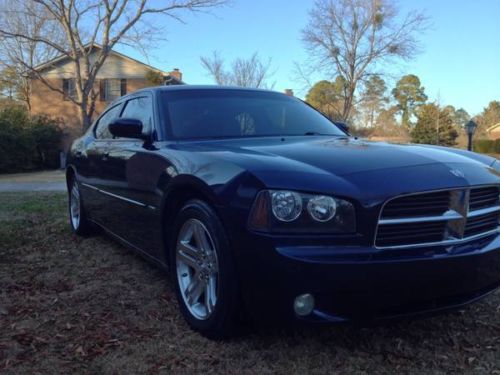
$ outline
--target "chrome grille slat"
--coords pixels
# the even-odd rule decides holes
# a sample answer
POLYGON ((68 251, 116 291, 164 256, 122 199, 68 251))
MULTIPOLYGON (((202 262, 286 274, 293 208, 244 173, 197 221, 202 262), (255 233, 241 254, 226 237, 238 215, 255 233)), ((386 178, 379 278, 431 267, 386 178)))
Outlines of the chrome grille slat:
MULTIPOLYGON (((439 221, 447 221, 456 219, 460 219, 462 216, 456 212, 450 211, 446 211, 443 215, 435 216, 421 216, 404 218, 390 219, 383 219, 379 220, 379 225, 401 224, 406 223, 423 223, 439 221)), ((500 206, 499 209, 500 211, 500 206)))
POLYGON ((378 222, 375 238, 375 247, 380 248, 405 248, 454 244, 471 240, 499 232, 500 205, 499 196, 499 186, 487 186, 458 189, 452 189, 433 192, 411 194, 390 199, 383 205, 378 222))

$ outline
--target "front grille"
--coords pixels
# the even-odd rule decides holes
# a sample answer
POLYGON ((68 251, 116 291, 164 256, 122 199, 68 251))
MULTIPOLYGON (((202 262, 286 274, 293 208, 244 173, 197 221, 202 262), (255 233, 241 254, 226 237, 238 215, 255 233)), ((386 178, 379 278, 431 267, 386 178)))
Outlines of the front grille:
POLYGON ((471 211, 489 207, 494 205, 498 203, 499 195, 499 191, 497 187, 489 187, 485 188, 471 189, 470 196, 469 210, 471 211))
POLYGON ((498 212, 494 212, 487 214, 478 216, 468 219, 466 224, 464 233, 464 237, 468 237, 476 235, 485 232, 493 230, 497 228, 499 224, 498 222, 499 218, 498 212))
POLYGON ((395 198, 390 200, 383 206, 378 225, 375 241, 375 245, 380 248, 395 247, 407 247, 429 245, 452 244, 494 233, 498 230, 500 209, 498 185, 485 187, 466 189, 455 189, 436 192, 414 194, 395 198))
POLYGON ((442 239, 445 228, 445 222, 430 222, 417 225, 413 223, 405 224, 400 224, 384 225, 379 228, 377 240, 377 244, 379 247, 403 245, 407 245, 416 243, 441 241, 442 239))
POLYGON ((449 191, 442 191, 428 194, 419 194, 411 195, 396 199, 388 202, 384 208, 382 215, 383 218, 390 218, 411 217, 433 215, 440 215, 448 210, 450 196, 449 191))

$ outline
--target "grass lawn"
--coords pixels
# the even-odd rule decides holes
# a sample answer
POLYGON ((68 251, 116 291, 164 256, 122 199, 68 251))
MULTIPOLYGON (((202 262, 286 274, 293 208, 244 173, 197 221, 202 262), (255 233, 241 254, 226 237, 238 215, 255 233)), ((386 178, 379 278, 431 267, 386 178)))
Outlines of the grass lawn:
POLYGON ((495 293, 478 303, 449 315, 371 328, 341 327, 314 327, 297 330, 262 330, 228 342, 212 342, 190 331, 178 312, 171 284, 164 274, 131 252, 102 235, 85 239, 71 235, 66 220, 66 198, 64 194, 46 193, 2 193, 0 201, 0 372, 21 374, 52 373, 124 374, 129 373, 330 373, 334 372, 379 373, 427 373, 470 372, 500 374, 500 292, 495 293))

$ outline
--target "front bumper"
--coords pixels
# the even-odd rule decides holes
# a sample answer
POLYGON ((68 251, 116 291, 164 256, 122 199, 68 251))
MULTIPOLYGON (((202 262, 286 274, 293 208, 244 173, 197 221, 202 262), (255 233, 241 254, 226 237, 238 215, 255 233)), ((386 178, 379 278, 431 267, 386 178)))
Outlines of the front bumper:
POLYGON ((278 240, 269 236, 253 234, 240 247, 238 267, 241 277, 241 285, 247 311, 258 321, 297 321, 302 320, 318 322, 371 321, 406 316, 436 313, 470 303, 500 287, 500 235, 496 235, 448 248, 441 247, 417 249, 411 251, 381 250, 370 247, 336 246, 327 245, 304 246, 280 245, 278 240), (292 303, 297 295, 309 293, 315 297, 315 308, 311 314, 305 317, 295 316, 292 303))

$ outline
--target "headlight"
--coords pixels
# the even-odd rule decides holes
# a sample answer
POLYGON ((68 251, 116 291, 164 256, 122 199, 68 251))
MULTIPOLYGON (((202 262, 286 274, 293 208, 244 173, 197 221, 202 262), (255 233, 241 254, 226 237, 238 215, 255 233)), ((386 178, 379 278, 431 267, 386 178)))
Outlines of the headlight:
POLYGON ((346 200, 331 196, 308 194, 284 190, 264 190, 258 194, 251 211, 249 219, 249 229, 268 232, 285 233, 355 233, 356 229, 355 209, 352 203, 346 200))
POLYGON ((287 191, 275 191, 271 193, 271 201, 272 211, 277 220, 288 222, 295 220, 300 214, 302 210, 302 200, 299 194, 295 192, 287 191))
POLYGON ((330 220, 335 216, 336 212, 337 205, 335 200, 331 197, 327 196, 316 196, 308 200, 307 208, 308 212, 315 221, 322 222, 326 222, 330 220))

